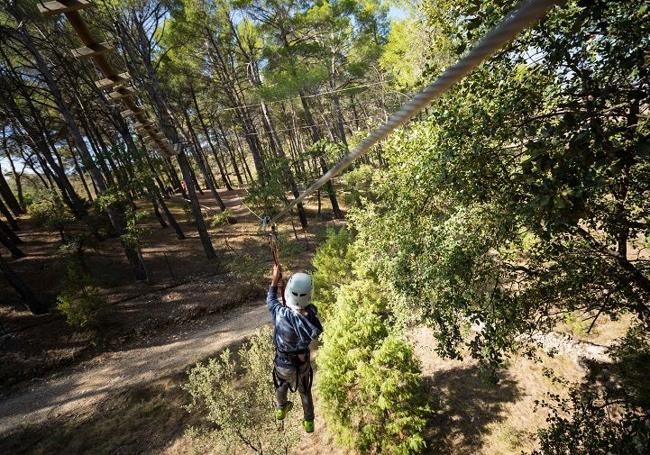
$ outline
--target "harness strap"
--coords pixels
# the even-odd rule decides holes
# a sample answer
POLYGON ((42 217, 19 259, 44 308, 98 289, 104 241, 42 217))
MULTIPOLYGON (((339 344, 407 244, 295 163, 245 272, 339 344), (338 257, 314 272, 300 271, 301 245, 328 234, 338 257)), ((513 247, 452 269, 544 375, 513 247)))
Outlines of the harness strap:
MULTIPOLYGON (((292 358, 292 365, 295 369, 295 381, 293 384, 289 383, 289 390, 294 394, 297 390, 301 382, 301 376, 300 369, 307 363, 309 367, 306 384, 303 384, 306 393, 311 390, 313 379, 313 370, 311 365, 309 348, 301 351, 285 352, 276 350, 276 360, 278 354, 296 358, 302 360, 299 362, 293 362, 292 358), (307 354, 304 360, 300 359, 300 356, 307 354)), ((279 388, 283 383, 288 382, 277 374, 277 365, 274 360, 274 365, 272 375, 275 389, 279 388)))

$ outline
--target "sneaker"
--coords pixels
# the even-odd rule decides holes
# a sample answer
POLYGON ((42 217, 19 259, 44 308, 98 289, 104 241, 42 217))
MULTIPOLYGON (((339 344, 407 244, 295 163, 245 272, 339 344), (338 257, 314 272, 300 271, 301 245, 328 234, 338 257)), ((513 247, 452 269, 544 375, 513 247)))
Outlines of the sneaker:
POLYGON ((314 420, 303 420, 303 426, 304 430, 308 433, 313 433, 314 431, 314 420))
POLYGON ((292 409, 293 405, 292 401, 288 401, 282 408, 276 408, 275 414, 276 420, 284 420, 288 412, 292 409))

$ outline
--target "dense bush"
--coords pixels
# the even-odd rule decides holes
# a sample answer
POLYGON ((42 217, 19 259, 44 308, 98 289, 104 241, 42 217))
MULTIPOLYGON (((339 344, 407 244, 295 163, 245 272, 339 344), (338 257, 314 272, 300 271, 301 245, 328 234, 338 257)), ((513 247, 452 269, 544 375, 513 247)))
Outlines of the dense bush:
POLYGON ((34 201, 29 205, 28 209, 33 221, 38 226, 50 230, 54 230, 58 232, 62 242, 66 240, 65 226, 75 221, 70 211, 59 196, 56 193, 43 191, 38 193, 34 201))
POLYGON ((421 393, 419 365, 413 354, 412 347, 389 330, 389 322, 386 318, 386 305, 375 285, 369 280, 359 280, 344 286, 339 290, 335 308, 324 332, 323 345, 318 357, 319 373, 317 383, 317 392, 321 400, 329 428, 334 431, 340 443, 363 453, 392 453, 399 454, 416 453, 424 448, 425 442, 422 433, 425 426, 426 407, 421 393))
MULTIPOLYGON (((183 388, 191 395, 191 402, 188 408, 191 412, 199 412, 208 425, 190 428, 188 433, 197 446, 207 445, 218 453, 246 453, 285 454, 297 440, 299 426, 297 422, 288 423, 280 432, 274 416, 274 390, 270 370, 273 361, 274 351, 271 335, 271 329, 267 327, 258 331, 239 352, 240 362, 236 362, 229 350, 225 350, 220 356, 195 366, 189 373, 188 381, 183 388)), ((289 415, 295 417, 301 414, 296 412, 289 415)))
POLYGON ((362 207, 365 199, 372 198, 371 188, 373 181, 373 177, 376 173, 376 168, 367 164, 361 164, 343 175, 342 180, 344 181, 347 192, 345 196, 346 203, 350 206, 362 207))
POLYGON ((334 229, 328 227, 326 240, 315 253, 312 263, 315 269, 313 274, 314 284, 314 302, 323 318, 328 319, 336 298, 336 293, 340 286, 354 278, 353 267, 355 255, 352 247, 353 237, 352 233, 346 228, 334 229))
POLYGON ((103 297, 100 296, 97 289, 92 286, 92 280, 88 274, 84 272, 78 263, 75 262, 68 265, 65 287, 63 291, 57 296, 57 307, 65 316, 68 323, 73 326, 81 328, 95 325, 107 308, 107 304, 103 297))
POLYGON ((630 329, 627 335, 612 346, 609 350, 612 363, 600 364, 594 361, 589 366, 589 372, 583 383, 574 385, 566 398, 551 395, 550 400, 541 402, 541 406, 549 409, 548 426, 538 432, 540 448, 535 455, 546 454, 560 455, 577 453, 594 454, 645 454, 650 452, 650 358, 650 336, 643 327, 635 326, 630 329))

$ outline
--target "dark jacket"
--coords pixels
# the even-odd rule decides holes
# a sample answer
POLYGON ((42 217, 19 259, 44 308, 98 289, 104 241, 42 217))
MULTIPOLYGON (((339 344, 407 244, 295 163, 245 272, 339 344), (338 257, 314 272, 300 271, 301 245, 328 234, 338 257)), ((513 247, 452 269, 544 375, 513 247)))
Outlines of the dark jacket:
POLYGON ((282 305, 278 298, 278 291, 277 287, 270 287, 267 296, 267 306, 271 314, 274 327, 274 342, 278 355, 276 358, 276 363, 281 366, 288 366, 291 364, 290 355, 297 353, 304 353, 308 352, 310 342, 318 337, 322 333, 323 328, 317 316, 317 309, 313 304, 306 307, 307 315, 303 315, 287 307, 282 305))

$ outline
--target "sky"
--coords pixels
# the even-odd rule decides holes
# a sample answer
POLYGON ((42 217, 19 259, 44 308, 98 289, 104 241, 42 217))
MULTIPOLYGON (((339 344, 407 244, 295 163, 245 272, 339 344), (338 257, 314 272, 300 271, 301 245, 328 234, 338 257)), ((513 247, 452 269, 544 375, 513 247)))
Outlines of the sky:
POLYGON ((409 14, 407 10, 403 8, 394 6, 391 6, 388 15, 391 20, 400 20, 406 18, 409 14))

